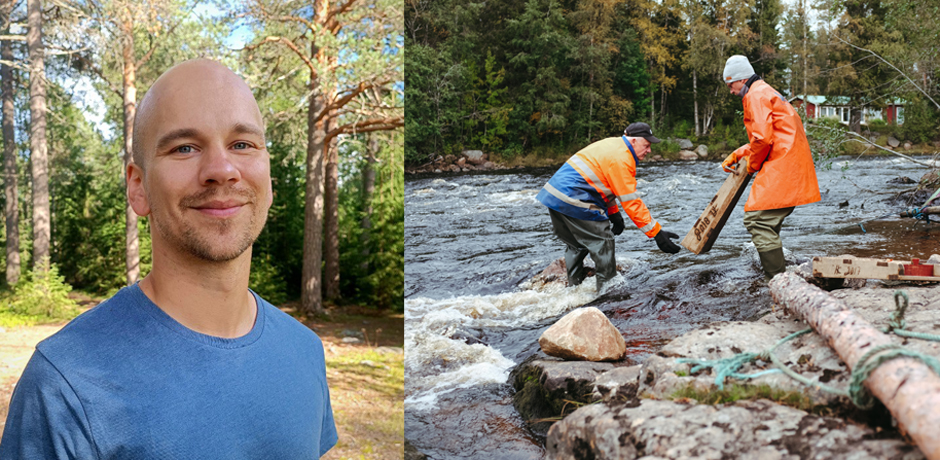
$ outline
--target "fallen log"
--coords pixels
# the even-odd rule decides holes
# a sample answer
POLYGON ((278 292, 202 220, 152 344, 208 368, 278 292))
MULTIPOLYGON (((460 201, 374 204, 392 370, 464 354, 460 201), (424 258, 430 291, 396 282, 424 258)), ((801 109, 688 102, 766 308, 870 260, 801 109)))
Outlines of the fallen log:
MULTIPOLYGON (((898 422, 900 428, 910 436, 929 460, 940 460, 940 378, 918 359, 906 357, 897 357, 883 363, 871 373, 865 384, 869 391, 886 406, 898 422)), ((877 346, 893 343, 892 338, 880 331, 849 309, 845 303, 791 273, 783 273, 775 277, 770 283, 771 294, 774 300, 807 322, 819 335, 823 337, 849 367, 854 370, 865 353, 877 346)))

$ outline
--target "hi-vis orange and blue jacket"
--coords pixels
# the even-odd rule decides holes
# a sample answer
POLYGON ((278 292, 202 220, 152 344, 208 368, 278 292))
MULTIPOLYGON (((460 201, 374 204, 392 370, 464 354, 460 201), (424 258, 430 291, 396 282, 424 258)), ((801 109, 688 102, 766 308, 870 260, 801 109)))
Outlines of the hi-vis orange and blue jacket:
POLYGON ((639 197, 636 191, 636 166, 639 161, 632 147, 625 136, 620 138, 607 138, 591 144, 575 154, 556 172, 536 197, 542 204, 569 217, 585 220, 598 221, 607 220, 610 214, 618 211, 617 200, 619 200, 625 212, 643 233, 652 239, 661 229, 661 225, 653 219, 647 207, 639 197))

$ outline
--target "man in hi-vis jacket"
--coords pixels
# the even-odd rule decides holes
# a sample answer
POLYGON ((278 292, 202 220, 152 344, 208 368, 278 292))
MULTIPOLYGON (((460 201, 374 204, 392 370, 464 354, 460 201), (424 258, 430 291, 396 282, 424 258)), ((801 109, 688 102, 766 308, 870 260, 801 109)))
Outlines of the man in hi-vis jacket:
POLYGON ((815 202, 821 199, 812 156, 800 116, 782 96, 756 74, 745 56, 737 55, 728 58, 723 74, 724 80, 731 92, 743 98, 744 120, 750 142, 731 153, 722 164, 725 171, 733 173, 732 165, 746 160, 748 174, 756 174, 745 207, 744 223, 758 252, 765 276, 768 280, 785 271, 785 261, 780 232, 783 221, 797 206, 815 202))
POLYGON ((661 142, 652 133, 650 126, 644 123, 633 123, 627 127, 623 136, 604 139, 591 144, 575 154, 557 171, 539 193, 536 198, 549 209, 555 235, 567 245, 565 257, 569 286, 581 284, 588 273, 582 262, 589 253, 596 264, 596 282, 598 291, 616 275, 614 235, 619 235, 624 229, 624 221, 619 211, 618 201, 639 230, 654 239, 662 251, 672 254, 679 252, 679 247, 669 239, 678 238, 676 234, 662 230, 661 225, 653 219, 647 207, 636 192, 636 166, 651 151, 651 144, 661 142))

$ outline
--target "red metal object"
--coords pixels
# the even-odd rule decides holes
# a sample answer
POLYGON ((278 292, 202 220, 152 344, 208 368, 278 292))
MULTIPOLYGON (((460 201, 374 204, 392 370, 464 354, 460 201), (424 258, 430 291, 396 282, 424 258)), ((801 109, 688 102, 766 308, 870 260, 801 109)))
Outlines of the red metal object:
POLYGON ((920 264, 920 259, 912 259, 911 264, 907 264, 903 265, 904 269, 904 276, 934 276, 934 265, 924 264, 920 264))

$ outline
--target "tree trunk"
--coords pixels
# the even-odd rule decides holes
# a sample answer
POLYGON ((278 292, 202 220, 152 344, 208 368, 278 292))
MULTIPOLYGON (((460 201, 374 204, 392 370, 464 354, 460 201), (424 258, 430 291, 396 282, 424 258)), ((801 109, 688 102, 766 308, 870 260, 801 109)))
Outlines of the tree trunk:
POLYGON ((861 121, 862 113, 861 109, 856 106, 851 108, 850 109, 850 130, 857 134, 861 134, 861 121))
MULTIPOLYGON (((124 126, 124 171, 126 175, 127 167, 133 160, 133 128, 136 111, 136 76, 135 47, 132 20, 128 17, 122 22, 123 41, 123 104, 124 126)), ((139 250, 138 217, 128 200, 125 207, 126 282, 129 287, 138 281, 140 272, 139 261, 139 250)))
MULTIPOLYGON (((864 384, 890 411, 901 427, 917 444, 928 459, 940 459, 940 437, 935 435, 940 422, 940 411, 933 410, 940 405, 940 377, 932 372, 929 367, 919 360, 902 356, 884 362, 873 371, 864 384)), ((821 336, 826 339, 829 345, 851 369, 855 369, 861 357, 869 350, 881 345, 893 343, 891 338, 859 317, 842 301, 811 285, 792 273, 785 273, 775 277, 770 284, 771 292, 774 300, 802 318, 821 336)))
POLYGON ((652 86, 650 88, 651 111, 650 122, 652 128, 657 129, 655 121, 655 101, 654 90, 652 86))
MULTIPOLYGON (((339 262, 338 219, 338 137, 333 135, 326 144, 324 154, 326 159, 325 168, 324 199, 324 231, 325 235, 324 248, 324 258, 325 298, 330 299, 335 299, 339 297, 339 262)), ((337 124, 331 113, 325 123, 327 133, 335 128, 337 124)))
MULTIPOLYGON (((6 247, 6 279, 8 286, 13 286, 19 281, 20 267, 19 238, 18 193, 17 189, 18 175, 16 159, 14 94, 13 81, 13 69, 7 64, 1 64, 0 69, 0 90, 2 102, 2 125, 5 203, 6 247)), ((0 23, 9 24, 13 7, 13 0, 4 0, 0 6, 0 23)), ((0 59, 6 62, 13 62, 13 57, 11 42, 4 39, 0 44, 0 59)), ((9 27, 7 26, 4 33, 9 35, 9 27)))
MULTIPOLYGON (((323 313, 321 285, 322 254, 323 178, 323 155, 326 133, 323 119, 317 116, 325 108, 326 102, 316 74, 311 70, 310 89, 312 93, 308 108, 308 140, 306 165, 304 237, 301 305, 304 312, 309 315, 323 313)), ((316 57, 320 50, 314 41, 311 45, 311 55, 316 57)))
POLYGON ((697 70, 693 69, 692 75, 693 77, 693 92, 694 114, 695 136, 698 137, 701 135, 701 131, 699 127, 699 113, 697 83, 697 70))
POLYGON ((48 167, 46 128, 46 94, 44 70, 44 48, 42 40, 42 9, 41 0, 27 0, 28 18, 27 46, 30 64, 30 134, 33 216, 33 262, 34 270, 47 270, 49 261, 51 232, 50 219, 50 202, 48 182, 49 175, 48 167))
POLYGON ((374 191, 376 171, 375 170, 376 156, 379 149, 379 136, 373 133, 369 135, 366 153, 366 158, 362 165, 362 179, 363 183, 362 190, 363 215, 360 225, 362 231, 360 235, 361 257, 360 270, 364 273, 368 273, 369 269, 370 245, 372 222, 371 223, 372 207, 372 200, 374 191))
POLYGON ((803 24, 803 38, 802 42, 803 48, 803 63, 802 67, 803 87, 803 92, 804 102, 807 95, 807 52, 806 48, 807 36, 807 20, 804 7, 805 3, 805 0, 801 0, 800 7, 800 13, 803 24))

